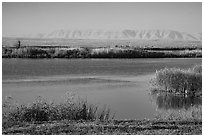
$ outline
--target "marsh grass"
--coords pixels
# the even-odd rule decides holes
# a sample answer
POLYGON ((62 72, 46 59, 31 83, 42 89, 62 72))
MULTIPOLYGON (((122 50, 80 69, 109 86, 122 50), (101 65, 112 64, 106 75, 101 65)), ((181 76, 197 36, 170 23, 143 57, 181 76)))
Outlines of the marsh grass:
POLYGON ((86 99, 80 97, 75 94, 68 94, 70 93, 66 94, 65 100, 59 103, 49 102, 44 99, 41 97, 36 98, 36 99, 33 103, 25 105, 20 105, 16 103, 10 103, 14 100, 11 98, 7 99, 3 104, 3 128, 12 127, 10 126, 17 125, 27 122, 41 122, 45 121, 66 120, 96 120, 105 121, 110 119, 110 108, 105 106, 102 108, 98 107, 97 105, 89 104, 86 99))
POLYGON ((157 90, 162 90, 168 92, 180 93, 187 94, 192 94, 201 93, 202 91, 202 67, 201 65, 197 65, 193 67, 188 69, 172 68, 165 68, 158 71, 156 71, 156 77, 151 81, 153 86, 156 87, 157 90))

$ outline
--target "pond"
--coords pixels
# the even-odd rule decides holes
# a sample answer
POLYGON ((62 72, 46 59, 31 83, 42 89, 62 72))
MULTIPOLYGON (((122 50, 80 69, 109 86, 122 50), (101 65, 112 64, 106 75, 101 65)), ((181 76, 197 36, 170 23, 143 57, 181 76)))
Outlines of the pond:
POLYGON ((58 102, 64 99, 65 93, 74 93, 87 99, 91 103, 101 106, 105 105, 110 107, 112 112, 116 112, 115 119, 135 119, 154 118, 157 113, 158 109, 168 110, 166 108, 177 109, 183 108, 185 101, 188 105, 194 102, 199 104, 198 99, 193 100, 186 98, 182 102, 182 99, 178 97, 167 97, 163 96, 154 98, 150 95, 151 84, 150 82, 154 75, 155 71, 167 67, 172 67, 189 68, 196 64, 201 64, 202 59, 198 58, 194 59, 173 59, 168 58, 164 59, 2 59, 2 96, 4 101, 6 96, 12 97, 17 103, 29 103, 34 101, 39 96, 43 96, 46 100, 58 102), (172 102, 174 103, 163 103, 166 101, 172 102))

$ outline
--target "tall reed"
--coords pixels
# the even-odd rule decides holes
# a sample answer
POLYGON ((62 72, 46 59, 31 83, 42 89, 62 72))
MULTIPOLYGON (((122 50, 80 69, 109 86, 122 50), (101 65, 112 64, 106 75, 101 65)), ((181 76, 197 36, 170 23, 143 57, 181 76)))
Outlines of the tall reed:
POLYGON ((202 91, 202 67, 201 65, 197 65, 193 67, 188 69, 172 68, 165 68, 158 71, 156 71, 156 76, 154 80, 153 79, 154 86, 159 89, 171 92, 180 93, 197 93, 202 91))

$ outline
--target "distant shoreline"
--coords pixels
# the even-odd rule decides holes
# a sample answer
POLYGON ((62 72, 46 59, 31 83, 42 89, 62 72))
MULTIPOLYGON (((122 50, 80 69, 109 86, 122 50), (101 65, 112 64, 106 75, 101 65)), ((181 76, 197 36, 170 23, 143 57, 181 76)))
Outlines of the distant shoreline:
POLYGON ((20 46, 19 42, 19 46, 13 47, 3 47, 2 50, 2 58, 202 58, 202 48, 194 47, 178 47, 160 48, 150 47, 142 48, 126 46, 122 47, 121 46, 109 47, 78 47, 74 48, 66 46, 20 46))

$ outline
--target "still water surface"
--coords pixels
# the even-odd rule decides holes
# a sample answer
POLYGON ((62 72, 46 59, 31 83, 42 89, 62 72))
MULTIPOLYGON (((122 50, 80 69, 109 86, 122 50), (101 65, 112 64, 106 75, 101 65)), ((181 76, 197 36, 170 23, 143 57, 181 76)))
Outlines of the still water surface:
MULTIPOLYGON (((67 92, 73 92, 85 98, 90 102, 101 106, 106 105, 110 106, 112 112, 116 112, 115 119, 134 119, 153 118, 156 113, 156 109, 164 108, 166 107, 162 102, 167 99, 162 96, 156 99, 157 104, 150 95, 151 84, 149 82, 154 75, 154 72, 165 67, 174 67, 187 68, 197 64, 201 64, 202 59, 70 59, 72 60, 66 59, 2 59, 2 84, 3 88, 2 93, 4 102, 5 96, 11 96, 19 103, 25 103, 32 102, 38 96, 42 96, 46 99, 53 100, 57 102, 62 100, 67 92)), ((177 110, 184 103, 178 98, 169 97, 169 100, 178 100, 177 110)), ((173 107, 171 106, 173 109, 177 106, 173 107)))

